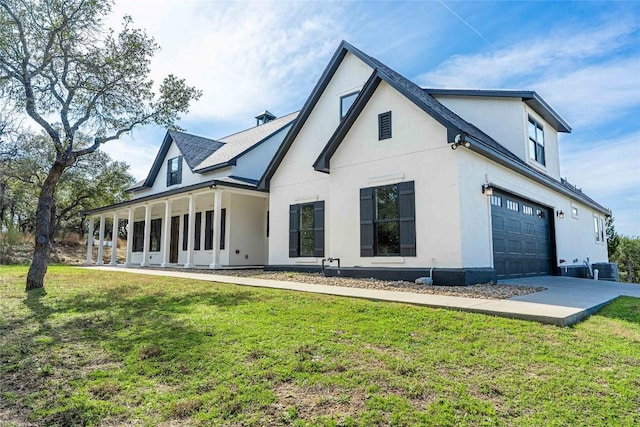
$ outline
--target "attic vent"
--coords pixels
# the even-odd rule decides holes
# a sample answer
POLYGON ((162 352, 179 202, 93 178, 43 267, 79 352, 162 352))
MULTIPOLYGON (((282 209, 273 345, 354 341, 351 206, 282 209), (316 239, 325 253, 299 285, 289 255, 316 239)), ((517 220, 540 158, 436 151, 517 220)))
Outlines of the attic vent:
POLYGON ((379 127, 379 140, 388 139, 392 137, 391 111, 387 111, 389 112, 382 113, 378 115, 379 127))
POLYGON ((276 117, 276 116, 271 113, 267 110, 265 110, 255 117, 257 121, 256 126, 258 126, 262 124, 265 124, 277 118, 276 117))

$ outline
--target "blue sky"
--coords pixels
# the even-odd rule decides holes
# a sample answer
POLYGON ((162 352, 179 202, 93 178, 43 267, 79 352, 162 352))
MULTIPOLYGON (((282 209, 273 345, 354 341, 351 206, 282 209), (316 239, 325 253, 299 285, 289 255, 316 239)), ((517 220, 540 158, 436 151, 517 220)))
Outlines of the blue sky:
MULTIPOLYGON (((108 24, 115 27, 124 13, 131 15, 136 25, 146 29, 163 48, 152 63, 152 73, 157 81, 170 72, 186 79, 205 93, 180 124, 190 132, 215 138, 255 125, 254 115, 266 108, 278 116, 300 109, 340 41, 344 39, 424 87, 536 90, 573 127, 573 133, 560 136, 561 173, 593 198, 613 210, 618 233, 640 236, 640 2, 554 2, 362 1, 320 2, 227 2, 176 0, 118 0, 108 24)), ((145 177, 165 133, 162 129, 146 128, 104 147, 115 159, 128 161, 137 180, 145 177)))

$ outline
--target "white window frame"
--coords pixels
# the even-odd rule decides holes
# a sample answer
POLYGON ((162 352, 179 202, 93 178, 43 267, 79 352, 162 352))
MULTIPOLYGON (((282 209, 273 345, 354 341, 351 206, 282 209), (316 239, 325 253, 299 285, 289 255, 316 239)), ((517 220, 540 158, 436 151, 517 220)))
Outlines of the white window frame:
POLYGON ((527 120, 527 148, 529 152, 529 159, 537 165, 546 168, 547 153, 546 152, 546 138, 543 124, 538 120, 528 113, 527 120), (533 124, 536 129, 536 134, 535 138, 532 138, 529 131, 529 124, 533 124), (542 147, 542 160, 538 155, 538 146, 542 147), (538 129, 541 133, 542 138, 537 138, 538 129), (533 151, 531 146, 533 142, 533 151))
POLYGON ((571 204, 571 214, 572 218, 577 219, 579 218, 579 210, 577 206, 573 204, 571 204))

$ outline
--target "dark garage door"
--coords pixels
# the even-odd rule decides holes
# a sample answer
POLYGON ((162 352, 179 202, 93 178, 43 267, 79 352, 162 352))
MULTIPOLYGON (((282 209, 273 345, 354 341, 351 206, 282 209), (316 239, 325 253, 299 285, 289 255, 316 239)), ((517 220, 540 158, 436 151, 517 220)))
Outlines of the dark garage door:
POLYGON ((544 275, 550 274, 551 249, 550 240, 550 210, 530 201, 494 190, 491 200, 492 230, 494 266, 497 272, 498 279, 513 278, 544 275))

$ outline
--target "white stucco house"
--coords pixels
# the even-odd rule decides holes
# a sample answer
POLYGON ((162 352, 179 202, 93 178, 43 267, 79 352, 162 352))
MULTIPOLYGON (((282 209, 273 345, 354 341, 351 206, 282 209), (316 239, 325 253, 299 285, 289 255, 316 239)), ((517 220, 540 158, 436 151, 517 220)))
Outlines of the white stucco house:
MULTIPOLYGON (((105 218, 112 218, 113 224, 125 218, 128 226, 126 265, 171 267, 171 266, 219 268, 230 266, 263 265, 268 262, 268 193, 257 190, 257 184, 297 116, 297 112, 278 118, 267 111, 256 116, 257 126, 216 140, 176 131, 167 131, 147 178, 128 189, 132 194, 131 200, 85 212, 89 219, 87 264, 93 264, 92 253, 94 219, 99 221, 98 265, 103 264, 103 241, 105 237, 105 218)), ((116 246, 111 248, 111 265, 116 265, 116 246)))
MULTIPOLYGON (((173 131, 168 132, 146 179, 131 188, 132 200, 86 212, 91 218, 89 236, 93 235, 93 218, 100 218, 99 241, 104 239, 105 218, 129 220, 126 264, 218 268, 259 265, 272 270, 318 271, 326 264, 325 274, 412 280, 432 273, 435 284, 470 284, 499 279, 552 274, 584 275, 584 263, 608 263, 604 220, 611 212, 561 177, 557 135, 572 129, 535 91, 429 89, 419 86, 346 42, 341 43, 300 112, 277 118, 266 111, 257 117, 259 126, 215 140, 173 131)), ((110 264, 116 264, 114 247, 110 264)), ((93 263, 89 249, 86 262, 93 263)))
POLYGON ((268 269, 316 270, 329 258, 340 259, 340 270, 334 262, 325 274, 411 279, 432 273, 436 284, 466 284, 533 275, 571 274, 583 267, 583 262, 608 262, 604 220, 611 212, 561 178, 558 149, 558 132, 570 132, 570 126, 534 91, 448 90, 422 88, 349 44, 342 41, 257 187, 269 192, 270 228, 268 269))

